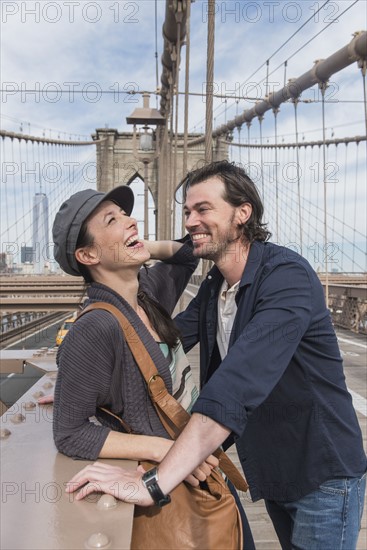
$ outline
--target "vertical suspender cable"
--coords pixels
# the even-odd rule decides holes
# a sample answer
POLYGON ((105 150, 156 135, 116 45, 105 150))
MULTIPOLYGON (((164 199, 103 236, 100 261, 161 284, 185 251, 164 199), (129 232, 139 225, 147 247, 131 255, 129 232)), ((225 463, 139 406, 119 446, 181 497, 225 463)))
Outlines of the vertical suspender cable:
POLYGON ((303 238, 302 215, 301 201, 300 178, 300 170, 299 147, 298 122, 297 112, 298 102, 298 98, 293 101, 294 105, 295 118, 296 148, 296 159, 297 181, 298 210, 299 226, 300 247, 301 255, 303 254, 303 238))
MULTIPOLYGON (((367 61, 365 60, 363 61, 362 70, 363 92, 364 116, 364 120, 366 131, 366 136, 367 134, 367 107, 366 86, 366 71, 367 61)), ((366 154, 367 152, 367 140, 365 141, 366 149, 366 154)))
POLYGON ((265 197, 264 192, 264 179, 263 160, 263 152, 262 133, 262 122, 264 117, 263 116, 259 116, 258 118, 260 127, 260 164, 261 176, 262 196, 262 197, 263 202, 265 197))
MULTIPOLYGON (((365 60, 362 62, 360 62, 361 66, 362 78, 363 82, 363 86, 364 106, 365 122, 366 136, 367 134, 367 107, 366 86, 366 75, 367 61, 365 60)), ((365 143, 366 147, 366 153, 367 151, 367 139, 365 143)))
POLYGON ((239 149, 239 163, 242 164, 242 155, 241 138, 241 126, 239 126, 237 127, 238 135, 238 139, 240 146, 238 149, 239 149))
MULTIPOLYGON (((364 105, 365 123, 366 135, 367 133, 367 107, 366 86, 366 77, 367 61, 363 59, 363 63, 361 60, 360 62, 362 75, 363 83, 363 89, 364 105)), ((366 156, 367 154, 367 139, 365 143, 366 149, 366 156)), ((358 148, 358 142, 357 144, 357 150, 358 148)))
POLYGON ((284 63, 284 88, 286 85, 286 81, 287 65, 287 59, 284 63))
POLYGON ((213 90, 214 68, 214 49, 215 27, 215 12, 216 4, 215 0, 208 0, 208 14, 207 47, 207 62, 206 85, 206 116, 205 139, 205 162, 208 163, 212 161, 212 142, 213 120, 213 90))
MULTIPOLYGON (((13 188, 12 190, 14 207, 15 223, 15 242, 18 243, 18 221, 17 200, 17 196, 15 175, 13 175, 13 188)), ((14 157, 14 141, 15 140, 11 139, 12 161, 13 166, 17 166, 16 165, 14 157)))
MULTIPOLYGON (((237 149, 238 151, 238 160, 239 164, 242 164, 242 153, 240 145, 237 149)), ((240 126, 236 126, 238 135, 238 143, 241 144, 241 133, 240 135, 241 130, 241 126, 239 125, 240 126)), ((239 99, 237 99, 235 100, 236 106, 236 118, 238 115, 238 111, 239 99)))
MULTIPOLYGON (((172 197, 174 197, 174 192, 176 188, 177 184, 177 166, 178 144, 178 121, 179 99, 179 76, 180 60, 181 38, 180 39, 181 31, 181 21, 179 18, 177 21, 177 31, 176 54, 176 63, 175 86, 175 139, 174 143, 173 176, 172 185, 173 183, 172 192, 172 197)), ((176 230, 176 204, 173 199, 173 238, 175 238, 176 230)), ((177 15, 179 16, 183 14, 182 13, 177 15)))
POLYGON ((327 224, 327 182, 326 159, 326 142, 325 119, 325 92, 327 87, 327 83, 323 82, 319 84, 322 96, 322 119, 323 141, 322 153, 323 157, 323 176, 324 206, 324 244, 323 249, 324 257, 325 279, 325 294, 326 306, 329 307, 329 288, 328 265, 328 258, 327 249, 328 245, 327 224))
MULTIPOLYGON (((206 104, 205 127, 205 163, 209 163, 212 162, 212 143, 213 121, 213 91, 214 69, 214 50, 215 28, 215 16, 216 0, 208 0, 208 14, 207 37, 207 55, 206 78, 206 104)), ((202 265, 202 275, 205 277, 210 265, 209 260, 203 260, 202 265)))
POLYGON ((248 149, 248 159, 249 173, 251 173, 251 161, 250 150, 251 152, 250 143, 250 132, 251 122, 247 122, 246 125, 247 125, 248 133, 247 139, 248 149))
POLYGON ((278 160, 277 143, 277 115, 279 111, 279 109, 273 109, 275 129, 275 146, 274 150, 275 154, 275 185, 276 207, 276 242, 279 243, 279 207, 278 184, 278 160))
MULTIPOLYGON (((336 185, 338 180, 336 179, 332 179, 333 187, 333 201, 332 218, 331 239, 332 244, 334 247, 335 241, 335 231, 336 209, 336 202, 337 190, 336 185)), ((336 167, 338 166, 337 162, 338 156, 338 144, 334 144, 335 158, 335 162, 332 164, 336 167)))
POLYGON ((356 230, 355 225, 356 227, 356 215, 357 209, 356 211, 357 201, 357 193, 358 175, 359 153, 359 142, 357 142, 356 145, 356 150, 355 171, 355 181, 354 202, 354 208, 353 217, 354 225, 353 230, 354 234, 353 238, 352 255, 352 269, 354 272, 355 264, 355 248, 356 230))
MULTIPOLYGON (((158 52, 157 27, 157 0, 155 0, 155 61, 156 81, 156 92, 157 92, 159 85, 159 72, 158 65, 158 52)), ((158 93, 156 93, 156 107, 158 110, 158 93)))
MULTIPOLYGON (((169 142, 168 158, 169 190, 173 187, 172 183, 174 178, 173 171, 172 155, 173 147, 173 117, 174 113, 173 80, 170 85, 169 105, 170 117, 169 142)), ((170 191, 168 194, 168 211, 171 212, 172 204, 172 197, 170 191)), ((175 238, 172 235, 173 226, 172 225, 173 218, 170 216, 170 220, 169 228, 170 226, 169 234, 169 238, 175 238)))
POLYGON ((190 57, 190 27, 191 5, 191 0, 187 0, 186 15, 186 52, 185 75, 185 85, 184 108, 184 133, 183 156, 183 176, 187 175, 188 167, 188 131, 189 97, 189 79, 190 57))
POLYGON ((344 182, 343 205, 342 228, 341 249, 341 253, 342 271, 344 271, 344 239, 345 223, 346 203, 346 199, 347 177, 347 171, 348 149, 348 144, 346 141, 345 145, 345 149, 344 172, 344 182))
MULTIPOLYGON (((309 207, 308 214, 307 227, 307 231, 310 235, 311 233, 311 210, 314 210, 311 208, 312 202, 313 184, 312 176, 308 173, 307 179, 309 183, 308 186, 308 199, 309 207)), ((310 159, 308 165, 308 167, 313 166, 314 152, 314 146, 313 144, 310 148, 310 159)), ((308 246, 312 245, 311 239, 308 246)), ((308 147, 306 147, 305 150, 308 151, 308 147)), ((305 163, 306 161, 306 154, 305 156, 305 163)), ((305 191, 306 193, 306 188, 305 191)))
MULTIPOLYGON (((27 195, 28 199, 27 198, 28 207, 30 210, 32 202, 31 193, 31 188, 30 183, 27 178, 25 181, 27 191, 27 195)), ((28 141, 26 141, 26 167, 28 174, 30 171, 30 167, 29 162, 30 164, 29 157, 29 152, 28 141)), ((30 147, 34 148, 33 147, 33 144, 30 143, 30 147)), ((26 243, 27 245, 27 241, 26 239, 26 243)))
MULTIPOLYGON (((189 84, 190 52, 190 28, 191 6, 191 0, 187 0, 186 9, 186 46, 185 75, 185 85, 184 108, 184 132, 183 155, 183 171, 182 176, 185 177, 188 171, 188 136, 189 102, 189 84)), ((184 234, 185 222, 182 209, 182 234, 184 234)))
POLYGON ((23 182, 23 172, 22 151, 22 140, 19 139, 19 159, 20 173, 21 195, 22 214, 23 230, 22 234, 23 236, 23 240, 25 240, 25 233, 26 229, 25 224, 25 212, 24 195, 25 189, 24 191, 23 182))
POLYGON ((266 80, 265 93, 265 97, 268 97, 269 93, 268 83, 269 73, 269 58, 266 62, 266 80))
MULTIPOLYGON (((10 177, 6 174, 5 174, 1 177, 4 178, 4 183, 5 191, 3 195, 5 204, 6 218, 6 235, 7 233, 6 242, 8 243, 10 242, 9 225, 9 203, 8 205, 9 194, 8 177, 10 177)), ((2 158, 6 160, 5 143, 5 137, 2 137, 2 146, 3 154, 2 158)))

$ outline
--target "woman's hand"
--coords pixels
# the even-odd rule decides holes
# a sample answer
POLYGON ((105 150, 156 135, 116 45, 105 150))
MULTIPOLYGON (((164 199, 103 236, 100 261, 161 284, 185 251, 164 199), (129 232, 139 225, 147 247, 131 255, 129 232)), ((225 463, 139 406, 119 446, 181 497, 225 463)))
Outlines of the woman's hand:
MULTIPOLYGON (((147 490, 143 485, 141 479, 142 475, 145 471, 142 466, 138 466, 137 470, 125 470, 121 467, 105 464, 101 462, 97 462, 87 466, 75 475, 66 485, 66 493, 72 493, 79 490, 76 496, 76 500, 80 500, 94 492, 102 492, 113 496, 118 499, 143 506, 148 506, 154 503, 147 490)), ((205 481, 212 471, 219 463, 218 459, 211 454, 195 471, 184 480, 193 486, 198 486, 200 481, 205 481)))
POLYGON ((49 404, 54 402, 54 394, 52 394, 47 396, 43 396, 39 398, 38 397, 37 403, 40 405, 49 404))
POLYGON ((106 464, 100 462, 96 462, 86 467, 78 473, 66 484, 66 493, 72 493, 80 489, 76 496, 76 500, 80 500, 94 492, 101 492, 109 494, 120 500, 142 506, 148 506, 153 504, 153 501, 149 494, 148 490, 144 487, 141 480, 142 476, 142 468, 139 466, 137 470, 125 470, 119 467, 106 464))

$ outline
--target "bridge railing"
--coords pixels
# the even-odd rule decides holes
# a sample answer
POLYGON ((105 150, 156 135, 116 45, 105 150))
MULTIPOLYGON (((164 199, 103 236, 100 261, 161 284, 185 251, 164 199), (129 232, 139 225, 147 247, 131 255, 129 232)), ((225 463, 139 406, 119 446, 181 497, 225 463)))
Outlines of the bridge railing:
MULTIPOLYGON (((65 493, 66 482, 90 462, 71 459, 57 452, 52 434, 53 405, 38 405, 36 400, 42 394, 53 391, 56 374, 55 355, 34 356, 28 351, 27 362, 44 370, 46 374, 1 416, 1 444, 2 504, 0 538, 0 547, 9 550, 28 548, 63 550, 67 548, 98 548, 119 549, 130 548, 134 506, 117 500, 112 497, 107 499, 110 506, 106 506, 106 496, 96 493, 77 503, 74 494, 65 493)), ((128 468, 136 468, 136 462, 114 459, 103 462, 128 468)))
MULTIPOLYGON (((328 286, 329 292, 329 307, 333 322, 336 327, 341 327, 357 333, 367 334, 367 278, 365 273, 359 274, 337 274, 335 275, 329 274, 328 286)), ((194 274, 191 278, 191 283, 196 286, 200 285, 204 277, 202 274, 194 274)), ((319 274, 320 280, 325 289, 325 278, 324 274, 319 274)))

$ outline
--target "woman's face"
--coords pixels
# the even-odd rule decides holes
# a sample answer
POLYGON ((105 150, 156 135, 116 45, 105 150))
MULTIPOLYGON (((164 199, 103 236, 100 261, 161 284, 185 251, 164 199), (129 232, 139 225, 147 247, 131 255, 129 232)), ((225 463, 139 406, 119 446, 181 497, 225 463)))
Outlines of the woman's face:
POLYGON ((91 248, 93 253, 97 255, 99 264, 111 271, 115 271, 121 268, 121 266, 140 266, 150 258, 150 254, 143 242, 139 240, 136 220, 128 216, 118 205, 111 201, 103 201, 92 214, 87 222, 88 232, 92 238, 93 244, 91 248))

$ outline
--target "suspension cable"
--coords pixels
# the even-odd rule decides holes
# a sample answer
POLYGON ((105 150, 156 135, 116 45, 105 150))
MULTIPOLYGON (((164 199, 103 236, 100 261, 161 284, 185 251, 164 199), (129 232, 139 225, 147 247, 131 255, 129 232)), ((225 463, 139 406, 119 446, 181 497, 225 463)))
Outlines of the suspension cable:
MULTIPOLYGON (((326 0, 319 8, 316 12, 311 15, 289 38, 283 42, 279 48, 268 58, 268 60, 264 62, 248 77, 246 79, 239 87, 244 86, 257 72, 263 68, 266 63, 270 61, 278 52, 282 50, 284 46, 306 26, 310 21, 314 19, 317 14, 330 2, 330 0, 326 0)), ((219 105, 215 110, 221 107, 219 105)), ((218 117, 219 115, 223 113, 219 113, 218 117)), ((196 125, 200 124, 201 120, 200 122, 196 125)))
POLYGON ((278 167, 277 144, 278 137, 277 128, 277 115, 279 111, 279 109, 273 109, 274 119, 275 137, 274 135, 275 143, 275 178, 276 200, 276 242, 280 243, 279 238, 279 204, 278 181, 278 167))
MULTIPOLYGON (((367 61, 365 60, 364 60, 360 62, 363 85, 364 108, 365 122, 366 136, 367 134, 367 107, 366 86, 366 75, 367 61)), ((366 142, 366 153, 367 151, 367 140, 366 142)))
MULTIPOLYGON (((156 90, 158 90, 159 86, 159 73, 158 54, 158 35, 157 26, 158 28, 157 21, 157 0, 155 0, 155 62, 156 82, 156 90)), ((158 94, 156 94, 156 107, 158 110, 158 94)))
POLYGON ((214 49, 215 27, 215 0, 208 0, 208 10, 207 45, 207 66, 206 89, 206 115, 205 119, 206 123, 205 128, 205 160, 207 163, 212 161, 212 142, 213 120, 213 91, 214 69, 214 49))
POLYGON ((297 181, 298 203, 299 232, 300 240, 301 256, 303 252, 302 229, 302 214, 301 201, 300 178, 300 169, 299 150, 298 143, 299 145, 298 123, 297 108, 298 104, 298 100, 294 98, 293 102, 294 106, 295 122, 295 131, 296 145, 297 143, 296 150, 296 161, 297 181))
POLYGON ((264 179, 263 160, 263 154, 262 139, 263 141, 262 132, 262 122, 264 117, 263 116, 259 116, 258 118, 260 127, 260 164, 261 176, 262 196, 263 201, 265 196, 264 187, 264 179))
MULTIPOLYGON (((347 177, 347 169, 348 147, 348 143, 346 143, 345 146, 345 150, 344 171, 344 182, 343 203, 343 212, 342 216, 343 221, 342 230, 342 238, 341 242, 342 250, 341 249, 342 261, 343 261, 344 256, 343 251, 344 253, 344 237, 345 221, 346 203, 346 199, 347 177)), ((344 265, 342 263, 342 270, 344 269, 344 265)))
MULTIPOLYGON (((250 142, 250 134, 251 122, 247 123, 247 132, 248 136, 247 137, 247 142, 249 146, 250 142)), ((252 148, 248 147, 248 160, 249 170, 251 166, 251 160, 250 153, 251 149, 252 148)))
POLYGON ((325 297, 327 309, 329 306, 329 290, 328 267, 328 259, 327 248, 328 244, 327 227, 327 182, 326 159, 326 143, 325 120, 325 92, 327 87, 327 83, 323 82, 319 84, 322 96, 322 112, 323 134, 323 144, 322 148, 323 162, 323 180, 324 202, 324 255, 325 277, 325 297))
MULTIPOLYGON (((357 200, 357 194, 358 174, 359 152, 359 148, 357 143, 356 149, 355 170, 355 174, 354 205, 354 210, 353 217, 354 223, 353 236, 354 234, 353 242, 355 242, 356 235, 355 226, 356 222, 357 200)), ((353 245, 353 252, 352 254, 353 258, 352 263, 352 267, 354 270, 355 258, 355 248, 353 245)))

